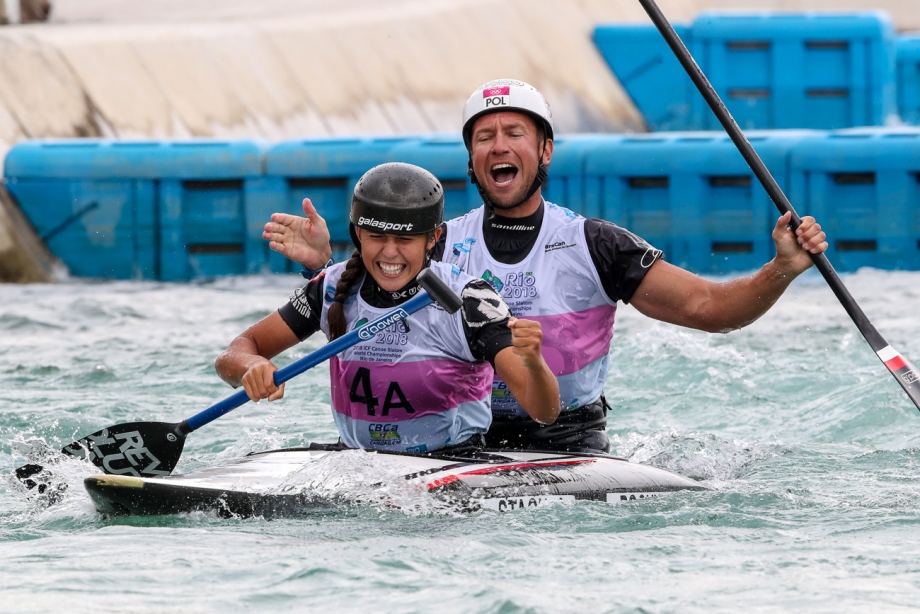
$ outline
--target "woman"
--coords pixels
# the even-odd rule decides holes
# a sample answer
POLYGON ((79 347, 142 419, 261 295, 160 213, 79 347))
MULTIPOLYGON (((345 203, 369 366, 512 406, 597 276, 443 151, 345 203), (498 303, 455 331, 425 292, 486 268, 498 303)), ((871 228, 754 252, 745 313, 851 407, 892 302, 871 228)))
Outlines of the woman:
POLYGON ((392 162, 368 170, 355 187, 350 215, 352 237, 357 249, 346 263, 332 265, 291 296, 290 302, 237 337, 215 363, 220 376, 234 387, 243 385, 252 401, 282 399, 284 387, 273 384, 274 366, 269 359, 322 329, 330 341, 406 301, 419 291, 415 276, 428 266, 462 298, 463 308, 450 315, 434 304, 387 328, 369 341, 351 347, 330 360, 332 407, 343 445, 352 448, 381 449, 419 453, 480 447, 491 420, 490 402, 494 369, 532 418, 547 425, 555 421, 561 409, 557 382, 541 355, 542 332, 538 322, 514 319, 498 293, 484 280, 474 278, 447 264, 430 262, 428 255, 440 236, 444 204, 443 188, 434 176, 417 166, 392 162))

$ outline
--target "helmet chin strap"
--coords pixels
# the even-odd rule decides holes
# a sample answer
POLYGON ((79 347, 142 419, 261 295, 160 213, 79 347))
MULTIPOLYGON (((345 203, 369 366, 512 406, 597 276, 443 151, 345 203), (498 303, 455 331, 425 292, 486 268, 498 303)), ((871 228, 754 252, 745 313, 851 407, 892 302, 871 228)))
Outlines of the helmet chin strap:
MULTIPOLYGON (((530 188, 522 198, 517 202, 511 205, 501 207, 501 209, 510 209, 518 206, 527 201, 544 183, 548 175, 548 166, 542 163, 538 165, 538 171, 530 188)), ((490 219, 494 217, 496 208, 488 196, 482 185, 478 181, 473 170, 471 157, 468 163, 468 173, 471 183, 476 186, 485 206, 486 212, 486 219, 490 219)))

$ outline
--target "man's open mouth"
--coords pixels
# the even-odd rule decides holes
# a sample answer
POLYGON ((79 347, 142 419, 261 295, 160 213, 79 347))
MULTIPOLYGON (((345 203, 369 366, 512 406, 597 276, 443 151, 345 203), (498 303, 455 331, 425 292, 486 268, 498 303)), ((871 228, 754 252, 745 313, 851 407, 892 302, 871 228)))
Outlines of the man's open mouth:
POLYGON ((513 165, 506 163, 500 163, 492 166, 490 170, 490 174, 494 182, 499 188, 510 184, 516 176, 519 170, 513 165))

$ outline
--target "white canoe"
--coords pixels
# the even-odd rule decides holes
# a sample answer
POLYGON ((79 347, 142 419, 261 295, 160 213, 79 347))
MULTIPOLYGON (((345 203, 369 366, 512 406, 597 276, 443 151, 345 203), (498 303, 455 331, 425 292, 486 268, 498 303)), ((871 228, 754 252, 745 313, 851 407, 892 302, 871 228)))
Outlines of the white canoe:
POLYGON ((310 448, 288 449, 254 453, 227 464, 182 474, 151 478, 115 475, 95 475, 84 479, 85 486, 99 512, 115 515, 159 515, 211 510, 225 516, 248 517, 252 516, 271 517, 299 515, 331 506, 328 493, 319 493, 297 479, 307 471, 320 468, 319 462, 334 460, 328 455, 361 454, 385 475, 382 492, 411 492, 465 512, 486 509, 506 511, 538 506, 550 502, 588 500, 614 503, 647 498, 684 490, 707 490, 702 484, 664 470, 607 455, 526 451, 485 451, 472 456, 424 456, 382 452, 340 451, 331 446, 315 445, 310 448))

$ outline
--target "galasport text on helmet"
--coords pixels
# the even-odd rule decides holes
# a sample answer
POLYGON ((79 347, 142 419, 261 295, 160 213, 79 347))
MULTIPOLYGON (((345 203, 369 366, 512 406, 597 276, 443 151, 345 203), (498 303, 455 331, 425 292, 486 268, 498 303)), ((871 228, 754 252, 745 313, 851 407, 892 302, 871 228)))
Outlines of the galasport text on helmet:
POLYGON ((462 135, 466 148, 470 149, 473 125, 478 118, 490 113, 505 111, 520 112, 527 114, 542 126, 546 139, 553 139, 553 124, 551 108, 545 98, 536 88, 522 81, 506 79, 501 79, 488 82, 479 87, 469 98, 464 106, 462 135))
POLYGON ((352 226, 389 234, 413 235, 431 233, 442 225, 444 209, 444 195, 442 186, 435 176, 423 168, 410 164, 394 162, 378 165, 366 172, 357 182, 353 194, 350 218, 352 226))

